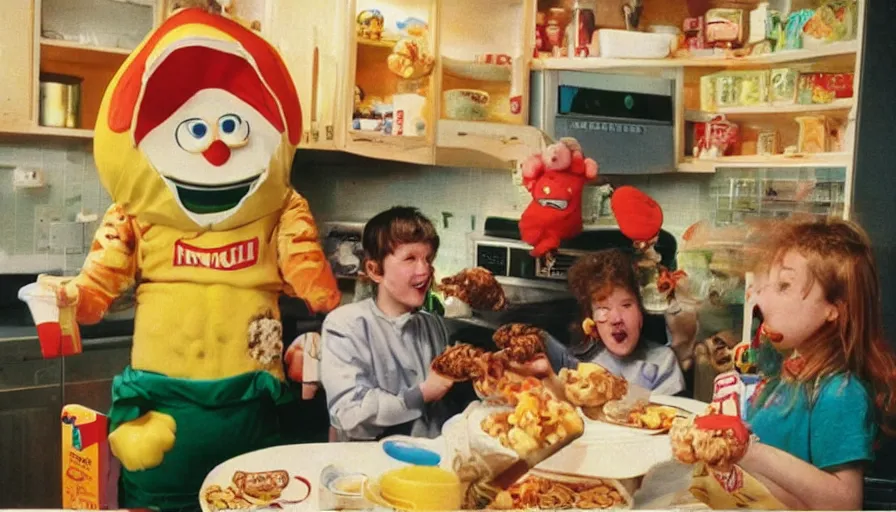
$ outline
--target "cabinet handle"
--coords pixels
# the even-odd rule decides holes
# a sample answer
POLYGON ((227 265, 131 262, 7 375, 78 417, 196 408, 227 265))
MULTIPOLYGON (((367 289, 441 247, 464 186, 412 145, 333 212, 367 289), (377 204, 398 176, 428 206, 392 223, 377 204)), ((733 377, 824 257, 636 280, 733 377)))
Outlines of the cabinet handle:
POLYGON ((334 140, 334 127, 331 125, 329 125, 325 127, 326 136, 326 140, 330 141, 334 140))

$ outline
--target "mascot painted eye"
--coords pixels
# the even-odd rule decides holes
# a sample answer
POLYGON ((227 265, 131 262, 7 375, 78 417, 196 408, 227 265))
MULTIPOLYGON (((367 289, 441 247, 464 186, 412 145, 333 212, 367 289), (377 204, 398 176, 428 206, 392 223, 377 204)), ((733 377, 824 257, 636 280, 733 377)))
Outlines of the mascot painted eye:
POLYGON ((248 143, 250 132, 249 122, 241 118, 236 114, 227 114, 218 119, 218 129, 220 138, 228 147, 233 148, 240 147, 248 143))
POLYGON ((178 125, 175 134, 175 138, 179 147, 188 152, 193 153, 200 153, 208 149, 214 139, 212 131, 206 122, 197 118, 185 120, 178 125))

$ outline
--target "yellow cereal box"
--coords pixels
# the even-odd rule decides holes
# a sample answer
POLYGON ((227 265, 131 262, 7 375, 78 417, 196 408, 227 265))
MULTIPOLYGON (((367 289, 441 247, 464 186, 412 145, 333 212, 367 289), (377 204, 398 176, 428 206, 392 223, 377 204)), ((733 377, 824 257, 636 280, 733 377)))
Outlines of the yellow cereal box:
POLYGON ((110 491, 114 490, 115 482, 109 482, 110 456, 107 438, 108 420, 105 415, 79 405, 68 405, 63 408, 61 419, 62 435, 62 508, 67 509, 92 510, 104 510, 110 507, 110 491))

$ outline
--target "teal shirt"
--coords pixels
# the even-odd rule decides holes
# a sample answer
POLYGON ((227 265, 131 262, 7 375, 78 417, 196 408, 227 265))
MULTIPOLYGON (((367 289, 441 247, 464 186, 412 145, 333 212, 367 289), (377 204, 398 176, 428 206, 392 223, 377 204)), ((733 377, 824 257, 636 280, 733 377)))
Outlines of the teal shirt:
POLYGON ((795 383, 780 383, 762 408, 751 406, 748 411, 747 420, 753 431, 763 443, 785 451, 821 469, 829 468, 848 463, 873 460, 872 448, 876 433, 873 401, 868 391, 861 381, 846 374, 839 374, 823 378, 816 389, 814 401, 795 383))

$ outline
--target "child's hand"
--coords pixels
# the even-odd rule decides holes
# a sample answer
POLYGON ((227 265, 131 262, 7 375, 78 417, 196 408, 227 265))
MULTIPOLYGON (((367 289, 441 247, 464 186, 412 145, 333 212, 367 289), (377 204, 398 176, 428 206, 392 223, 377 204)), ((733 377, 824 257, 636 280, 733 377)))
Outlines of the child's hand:
POLYGON ((450 390, 454 383, 455 382, 434 372, 430 372, 426 379, 420 386, 423 396, 424 402, 428 403, 439 400, 450 390))
POLYGON ((301 340, 297 338, 296 340, 292 342, 288 348, 284 357, 284 361, 287 369, 287 377, 291 380, 298 383, 303 382, 304 351, 302 345, 301 340))
POLYGON ((540 379, 550 378, 554 373, 553 369, 547 357, 543 354, 539 354, 534 359, 522 364, 514 362, 510 362, 510 369, 515 372, 521 375, 534 377, 540 379))

